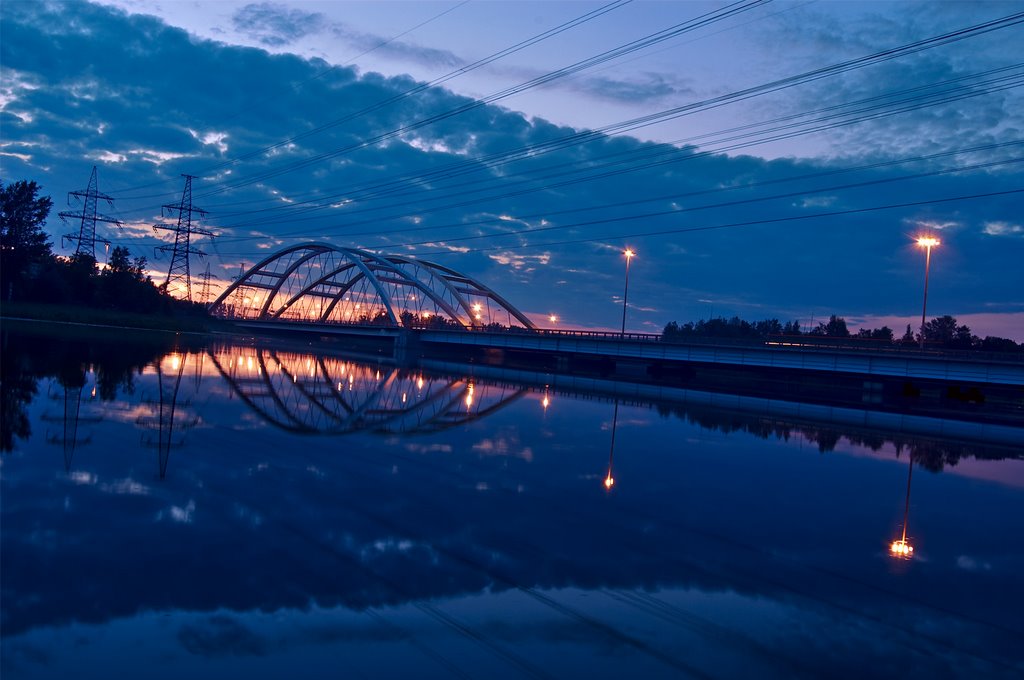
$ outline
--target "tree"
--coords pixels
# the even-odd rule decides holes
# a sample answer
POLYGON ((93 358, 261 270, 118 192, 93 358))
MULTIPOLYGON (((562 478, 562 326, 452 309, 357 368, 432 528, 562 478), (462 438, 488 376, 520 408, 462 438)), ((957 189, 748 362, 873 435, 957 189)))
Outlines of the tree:
POLYGON ((818 327, 810 331, 810 335, 821 336, 836 338, 845 338, 850 336, 845 319, 835 315, 831 315, 828 323, 819 323, 818 327))
POLYGON ((910 324, 907 324, 905 334, 901 337, 900 343, 905 346, 912 346, 916 344, 918 340, 916 340, 910 324))
POLYGON ((28 280, 34 278, 41 267, 49 262, 52 257, 51 245, 43 226, 52 206, 52 200, 47 196, 38 197, 40 187, 33 181, 20 180, 5 186, 0 185, 0 291, 7 300, 12 300, 21 294, 28 280))
POLYGON ((958 325, 956 318, 949 315, 945 315, 926 322, 923 329, 925 342, 949 348, 962 349, 970 349, 975 343, 975 339, 967 325, 958 325))

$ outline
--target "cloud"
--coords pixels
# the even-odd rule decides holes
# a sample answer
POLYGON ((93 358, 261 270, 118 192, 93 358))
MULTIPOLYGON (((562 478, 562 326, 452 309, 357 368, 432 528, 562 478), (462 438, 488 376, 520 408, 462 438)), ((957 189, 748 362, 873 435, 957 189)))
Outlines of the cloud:
POLYGON ((992 236, 1013 236, 1024 235, 1024 226, 1018 224, 1005 221, 993 221, 984 223, 983 233, 992 236))
POLYGON ((630 103, 659 101, 672 97, 677 98, 696 94, 691 87, 678 82, 668 74, 646 72, 633 75, 629 78, 619 79, 606 76, 593 76, 581 79, 569 85, 573 89, 585 93, 595 98, 630 103))
POLYGON ((940 220, 917 218, 904 218, 903 223, 914 229, 929 231, 939 231, 956 228, 962 226, 960 222, 952 220, 940 220))
POLYGON ((267 641, 235 618, 224 615, 216 615, 194 624, 186 624, 179 629, 177 637, 183 648, 191 654, 211 659, 232 656, 265 656, 269 651, 267 641))
POLYGON ((327 21, 321 13, 312 13, 274 3, 253 3, 240 8, 232 17, 233 28, 267 46, 278 47, 290 44, 308 35, 322 32, 326 27, 327 21))

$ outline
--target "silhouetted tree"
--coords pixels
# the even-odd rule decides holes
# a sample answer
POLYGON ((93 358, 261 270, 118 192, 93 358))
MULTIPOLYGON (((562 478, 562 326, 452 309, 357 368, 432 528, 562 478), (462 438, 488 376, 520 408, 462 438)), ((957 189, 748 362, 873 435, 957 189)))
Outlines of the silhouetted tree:
POLYGON ((946 315, 926 322, 923 329, 925 342, 943 347, 961 349, 970 349, 974 343, 974 339, 968 326, 964 325, 958 325, 954 316, 946 315))
POLYGON ((901 337, 900 343, 905 346, 912 346, 918 342, 911 328, 911 324, 907 324, 905 334, 901 337))
POLYGON ((35 182, 21 180, 5 186, 0 185, 0 288, 5 299, 12 300, 20 296, 28 281, 36 277, 39 271, 52 257, 51 245, 43 227, 52 205, 50 197, 38 197, 39 187, 35 182))
POLYGON ((845 338, 850 337, 850 333, 847 327, 846 320, 833 314, 827 323, 820 323, 815 329, 811 330, 809 334, 815 336, 821 336, 833 338, 845 338))
POLYGON ((987 336, 984 339, 979 341, 976 345, 977 348, 985 351, 1004 352, 1014 352, 1024 350, 1024 344, 1019 345, 1014 340, 999 337, 987 336))
POLYGON ((859 330, 856 336, 859 339, 882 341, 890 343, 894 342, 894 334, 893 330, 886 326, 876 329, 867 329, 863 328, 859 330))

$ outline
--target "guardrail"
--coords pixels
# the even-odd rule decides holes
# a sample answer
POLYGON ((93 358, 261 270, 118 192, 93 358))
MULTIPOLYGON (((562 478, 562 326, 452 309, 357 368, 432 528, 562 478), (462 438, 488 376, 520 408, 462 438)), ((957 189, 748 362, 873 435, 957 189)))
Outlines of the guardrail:
POLYGON ((433 332, 459 334, 468 332, 501 335, 581 338, 619 342, 625 341, 632 342, 657 343, 668 345, 698 345, 703 346, 767 348, 783 350, 847 352, 891 356, 908 356, 988 362, 1024 363, 1024 353, 991 352, 979 350, 957 350, 934 347, 903 346, 876 340, 829 338, 814 336, 771 336, 767 339, 692 337, 668 340, 659 334, 644 333, 549 329, 523 329, 517 328, 500 330, 481 328, 471 330, 421 327, 412 329, 433 332))
MULTIPOLYGON (((794 336, 769 336, 766 340, 743 338, 690 337, 666 340, 661 334, 648 333, 535 328, 531 329, 518 327, 502 328, 479 327, 470 329, 416 325, 402 327, 408 330, 457 335, 465 333, 520 336, 577 338, 621 342, 737 348, 743 347, 801 351, 837 351, 884 356, 924 357, 984 362, 1024 363, 1024 353, 992 352, 980 350, 961 350, 931 347, 906 346, 873 339, 843 338, 804 335, 794 336)), ((319 325, 332 328, 347 327, 355 329, 401 330, 385 324, 299 323, 303 325, 319 325)), ((282 319, 233 319, 240 322, 255 322, 285 327, 295 322, 282 319)))

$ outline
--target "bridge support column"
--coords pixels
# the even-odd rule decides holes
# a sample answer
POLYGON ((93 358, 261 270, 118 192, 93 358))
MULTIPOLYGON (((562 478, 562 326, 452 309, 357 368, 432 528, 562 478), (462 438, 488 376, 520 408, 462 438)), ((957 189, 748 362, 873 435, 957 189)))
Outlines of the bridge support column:
POLYGON ((401 329, 394 339, 393 357, 398 364, 403 365, 410 365, 414 363, 418 360, 421 353, 421 344, 418 334, 414 331, 407 329, 401 329))

